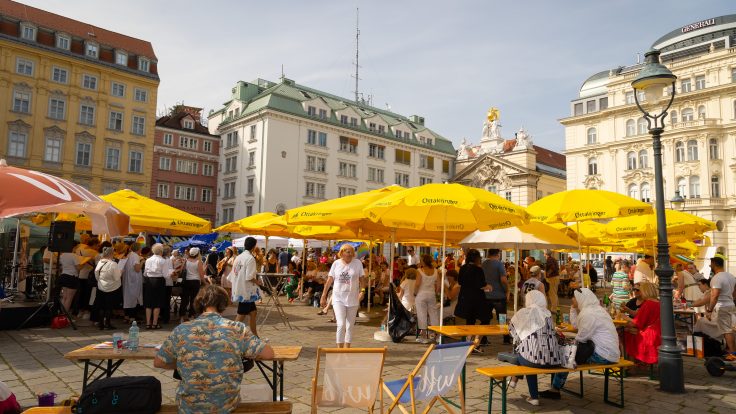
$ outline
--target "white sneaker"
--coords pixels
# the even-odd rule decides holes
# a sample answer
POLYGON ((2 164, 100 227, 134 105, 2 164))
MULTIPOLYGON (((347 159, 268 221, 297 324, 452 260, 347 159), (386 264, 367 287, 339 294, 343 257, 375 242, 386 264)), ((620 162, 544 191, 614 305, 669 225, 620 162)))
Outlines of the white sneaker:
POLYGON ((533 399, 530 397, 529 396, 526 400, 528 403, 534 406, 539 406, 539 400, 537 399, 533 399))
POLYGON ((513 379, 509 378, 507 384, 510 389, 516 389, 517 384, 518 380, 513 379))
POLYGON ((423 344, 429 344, 435 342, 431 339, 427 338, 421 338, 419 342, 423 344))

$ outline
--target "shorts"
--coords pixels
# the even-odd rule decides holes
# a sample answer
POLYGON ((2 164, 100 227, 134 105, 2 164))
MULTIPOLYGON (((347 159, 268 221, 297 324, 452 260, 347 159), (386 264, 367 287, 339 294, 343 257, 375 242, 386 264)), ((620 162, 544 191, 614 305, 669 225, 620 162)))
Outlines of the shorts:
POLYGON ((61 274, 58 278, 58 283, 60 287, 71 289, 79 289, 80 285, 79 278, 75 276, 66 274, 61 274))
POLYGON ((716 322, 718 329, 722 334, 726 334, 733 333, 734 325, 733 319, 736 314, 736 307, 730 306, 726 307, 719 307, 717 314, 716 322))
POLYGON ((240 315, 248 315, 248 314, 257 310, 255 302, 239 302, 238 305, 237 314, 240 315))

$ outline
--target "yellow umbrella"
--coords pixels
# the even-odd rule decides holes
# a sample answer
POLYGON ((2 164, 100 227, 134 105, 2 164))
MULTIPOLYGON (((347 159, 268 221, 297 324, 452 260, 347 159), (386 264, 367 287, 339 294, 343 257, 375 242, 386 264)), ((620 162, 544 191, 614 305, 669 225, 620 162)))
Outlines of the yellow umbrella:
MULTIPOLYGON (((125 189, 99 197, 111 204, 116 208, 130 217, 130 225, 135 232, 146 232, 183 235, 210 233, 212 224, 207 220, 198 217, 183 211, 138 194, 131 190, 125 189)), ((91 230, 91 223, 88 217, 81 215, 70 215, 59 215, 56 220, 69 220, 77 222, 77 230, 91 230)))
POLYGON ((228 232, 248 234, 251 233, 266 236, 290 237, 291 233, 282 217, 274 213, 265 212, 249 216, 239 220, 225 224, 214 229, 217 232, 228 232))
POLYGON ((561 223, 613 218, 637 215, 650 214, 653 210, 651 205, 618 193, 601 190, 569 190, 547 196, 531 204, 527 209, 533 220, 549 223, 561 223))
MULTIPOLYGON (((624 217, 613 220, 606 225, 606 231, 609 235, 621 237, 642 238, 657 238, 657 217, 656 213, 638 216, 624 217)), ((666 209, 665 214, 667 226, 667 234, 672 237, 715 230, 716 226, 714 222, 702 218, 688 213, 666 209)))

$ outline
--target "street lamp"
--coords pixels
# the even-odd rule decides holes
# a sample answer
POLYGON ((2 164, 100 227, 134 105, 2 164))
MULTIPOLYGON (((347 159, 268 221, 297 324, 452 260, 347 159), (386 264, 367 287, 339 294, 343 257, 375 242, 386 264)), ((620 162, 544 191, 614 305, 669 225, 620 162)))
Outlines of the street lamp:
POLYGON ((680 393, 684 392, 684 376, 681 350, 676 340, 672 296, 672 277, 674 272, 670 264, 669 246, 667 240, 663 182, 661 136, 664 129, 664 120, 675 96, 675 84, 676 76, 659 61, 660 51, 651 48, 645 55, 645 62, 637 78, 632 81, 632 86, 636 91, 634 95, 636 104, 647 121, 649 131, 653 139, 656 196, 655 205, 657 217, 657 266, 655 272, 659 280, 661 332, 662 342, 658 350, 660 389, 665 392, 680 393), (639 102, 639 91, 645 94, 645 102, 639 102), (669 97, 665 97, 664 91, 669 89, 669 97))
POLYGON ((681 195, 679 190, 675 190, 675 195, 670 201, 671 204, 673 209, 677 209, 678 210, 682 207, 685 202, 685 200, 681 195))

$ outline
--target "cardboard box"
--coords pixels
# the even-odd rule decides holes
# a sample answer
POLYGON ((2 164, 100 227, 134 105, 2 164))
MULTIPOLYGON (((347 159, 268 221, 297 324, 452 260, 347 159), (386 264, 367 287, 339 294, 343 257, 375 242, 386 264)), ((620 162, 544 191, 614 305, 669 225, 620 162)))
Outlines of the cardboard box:
POLYGON ((688 355, 693 356, 695 355, 694 344, 694 337, 691 335, 687 335, 686 338, 686 350, 685 354, 688 355))
POLYGON ((703 337, 699 336, 693 336, 694 340, 694 342, 695 356, 700 359, 704 359, 704 348, 703 337))

